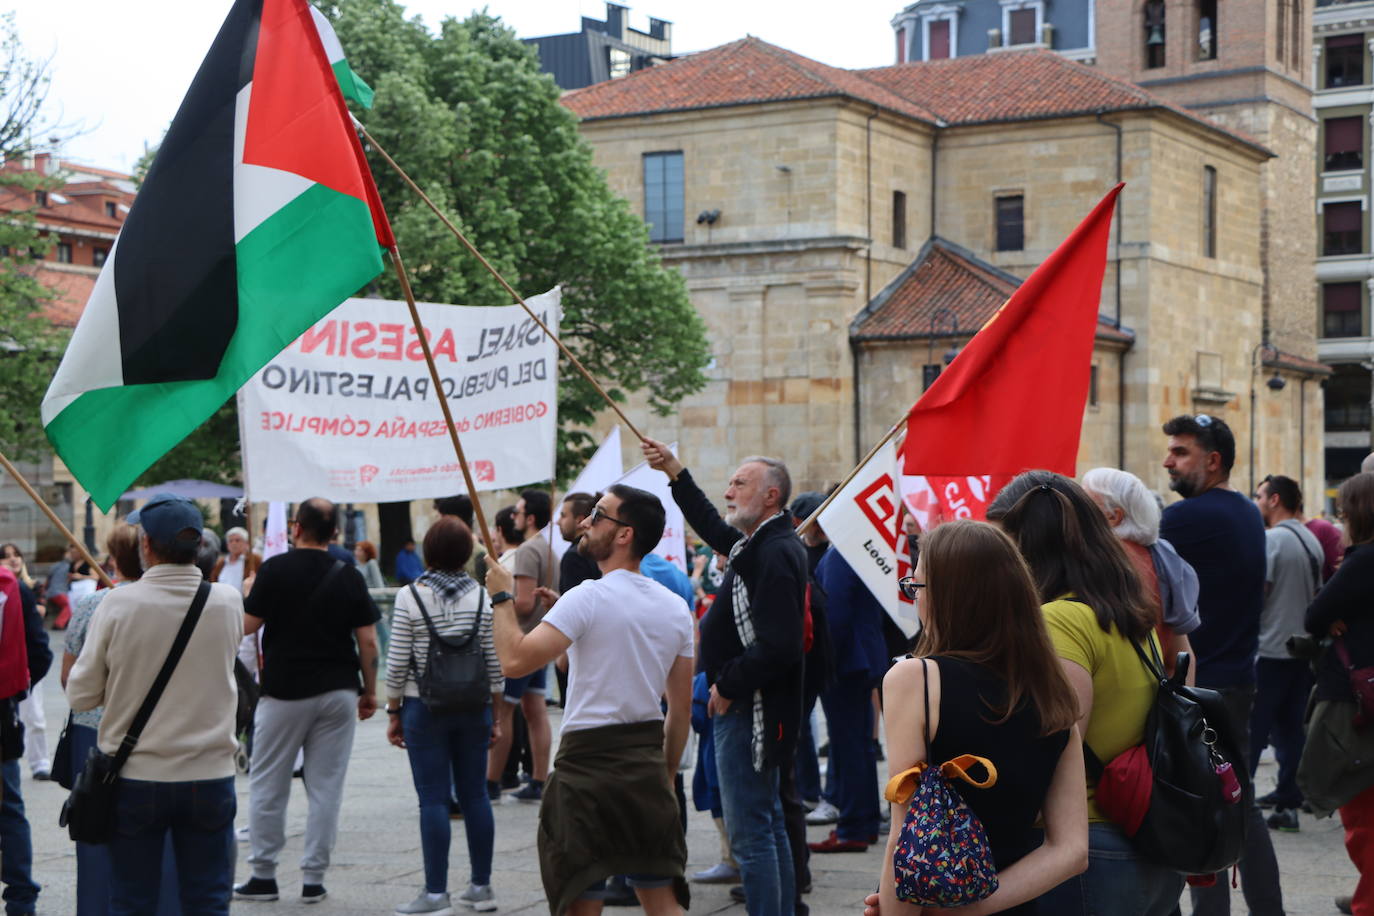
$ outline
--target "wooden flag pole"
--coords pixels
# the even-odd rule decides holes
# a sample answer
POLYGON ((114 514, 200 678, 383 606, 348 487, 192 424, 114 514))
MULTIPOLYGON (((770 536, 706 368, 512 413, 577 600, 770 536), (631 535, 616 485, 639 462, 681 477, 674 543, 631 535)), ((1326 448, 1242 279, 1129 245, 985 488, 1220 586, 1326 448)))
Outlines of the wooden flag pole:
POLYGON ((78 551, 106 587, 113 588, 114 584, 108 575, 79 539, 69 530, 5 455, 0 451, 0 464, 29 496, 49 520, 78 551))
POLYGON ((830 504, 834 499, 874 456, 884 446, 905 428, 910 415, 910 411, 890 427, 886 433, 868 452, 843 480, 832 491, 804 522, 800 524, 796 530, 799 536, 817 521, 819 516, 830 504))
POLYGON ((355 125, 364 137, 462 244, 515 300, 569 360, 577 371, 594 387, 607 404, 641 441, 647 441, 644 436, 579 360, 545 324, 518 293, 495 268, 410 177, 362 125, 355 121, 355 125))
POLYGON ((469 495, 471 499, 482 540, 490 556, 494 558, 498 557, 475 486, 459 437, 432 353, 428 338, 425 333, 410 283, 397 247, 393 244, 390 250, 396 274, 406 300, 417 335, 429 372, 434 391, 441 407, 453 448, 458 459, 469 495))

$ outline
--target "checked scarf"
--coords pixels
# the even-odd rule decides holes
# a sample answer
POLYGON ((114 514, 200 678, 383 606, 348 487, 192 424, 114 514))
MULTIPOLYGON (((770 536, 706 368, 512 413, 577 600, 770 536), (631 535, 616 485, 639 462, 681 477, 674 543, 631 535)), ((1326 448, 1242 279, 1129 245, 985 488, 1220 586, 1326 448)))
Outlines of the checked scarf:
MULTIPOLYGON (((750 612, 750 598, 742 576, 735 570, 731 595, 733 614, 738 636, 745 651, 756 642, 753 618, 750 612)), ((751 753, 754 772, 763 772, 765 756, 765 732, 764 711, 761 690, 755 690, 752 696, 752 714, 751 753)), ((732 546, 728 556, 728 564, 733 570, 736 558, 750 542, 753 534, 740 539, 732 546)), ((755 528, 755 534, 770 522, 784 514, 780 511, 755 528)))
POLYGON ((443 604, 452 604, 478 585, 465 571, 451 572, 429 569, 416 582, 430 587, 443 604))

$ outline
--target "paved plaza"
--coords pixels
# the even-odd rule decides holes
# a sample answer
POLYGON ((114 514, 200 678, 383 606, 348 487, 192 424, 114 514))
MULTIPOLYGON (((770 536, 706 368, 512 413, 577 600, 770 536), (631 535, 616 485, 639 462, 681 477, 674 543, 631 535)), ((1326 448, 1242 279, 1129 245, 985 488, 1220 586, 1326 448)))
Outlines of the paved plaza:
MULTIPOLYGON (((423 883, 415 798, 405 753, 385 742, 385 714, 359 725, 350 769, 338 841, 326 882, 330 898, 310 912, 317 915, 389 914, 397 904, 410 901, 423 883)), ((1339 822, 1303 816, 1300 834, 1273 834, 1282 869, 1286 911, 1295 916, 1326 916, 1335 912, 1331 897, 1353 890, 1356 872, 1345 854, 1339 822)), ((501 913, 546 914, 535 848, 537 806, 507 800, 496 809, 496 839, 493 881, 501 913)), ((72 845, 56 822, 65 791, 55 783, 31 782, 25 765, 23 789, 33 831, 35 879, 44 887, 39 899, 40 914, 74 913, 75 858, 72 845)), ((815 916, 861 913, 861 897, 875 886, 881 852, 875 846, 866 853, 813 856, 814 891, 807 899, 815 916)), ((300 874, 297 866, 305 817, 304 791, 295 783, 287 822, 287 843, 278 877, 283 896, 278 903, 235 902, 234 910, 247 916, 265 916, 299 907, 300 874)), ((689 871, 707 867, 718 861, 718 837, 707 813, 692 812, 689 822, 689 871)), ((727 887, 693 885, 693 913, 745 913, 743 906, 731 904, 727 887)), ((462 822, 455 820, 449 889, 460 893, 469 878, 462 822)), ((50 746, 55 743, 68 707, 57 685, 55 663, 46 699, 50 746)), ((248 780, 239 777, 239 824, 247 823, 248 780)), ((1273 784, 1273 763, 1263 763, 1258 781, 1263 792, 1273 784)), ((246 844, 240 844, 236 880, 247 878, 246 844)), ((1246 913, 1239 890, 1233 892, 1233 913, 1246 913)), ((810 827, 811 839, 822 839, 828 827, 810 827)), ((54 633, 52 643, 59 653, 61 633, 54 633)), ((555 733, 561 717, 553 708, 555 733)))

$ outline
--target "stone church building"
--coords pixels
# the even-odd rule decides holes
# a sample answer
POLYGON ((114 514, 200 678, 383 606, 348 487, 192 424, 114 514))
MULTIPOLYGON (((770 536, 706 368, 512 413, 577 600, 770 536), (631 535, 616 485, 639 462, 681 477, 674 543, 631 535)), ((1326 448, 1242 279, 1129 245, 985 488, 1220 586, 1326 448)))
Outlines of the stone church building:
MULTIPOLYGON (((646 432, 681 444, 682 457, 712 493, 720 489, 740 456, 771 453, 789 461, 799 490, 835 483, 920 394, 960 345, 1119 180, 1126 182, 1108 251, 1090 393, 1079 452, 1079 471, 1101 464, 1125 467, 1164 492, 1162 421, 1181 412, 1224 416, 1239 438, 1235 486, 1246 487, 1252 474, 1286 473, 1315 493, 1322 487, 1321 381, 1329 371, 1315 360, 1311 173, 1289 188, 1287 147, 1312 141, 1297 80, 1264 72, 1227 76, 1236 94, 1292 91, 1293 101, 1196 106, 1183 96, 1200 90, 1182 50, 1167 59, 1157 87, 1141 88, 1134 48, 1097 46, 1093 63, 1074 61, 1044 44, 925 59, 918 44, 905 47, 906 63, 859 71, 839 70, 751 37, 563 96, 613 186, 645 219, 666 263, 680 269, 710 334, 709 386, 646 432)), ((1232 67, 1224 42, 1219 67, 1232 67)), ((942 5, 973 8, 982 0, 942 5)))

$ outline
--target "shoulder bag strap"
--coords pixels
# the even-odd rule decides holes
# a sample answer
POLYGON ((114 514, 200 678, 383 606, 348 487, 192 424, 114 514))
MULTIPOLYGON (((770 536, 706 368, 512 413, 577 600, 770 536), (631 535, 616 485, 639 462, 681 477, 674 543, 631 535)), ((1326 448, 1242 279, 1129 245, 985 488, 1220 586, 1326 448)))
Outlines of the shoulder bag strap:
POLYGON ((328 585, 344 568, 346 564, 340 559, 335 559, 333 565, 319 582, 308 598, 306 603, 305 610, 311 610, 320 596, 324 593, 328 585))
POLYGON ((116 775, 128 759, 181 658, 206 604, 211 588, 208 582, 202 581, 177 633, 168 655, 135 716, 113 760, 111 775, 116 775))
POLYGON ((439 634, 413 582, 408 587, 425 622, 430 638, 435 641, 452 649, 459 650, 463 649, 476 637, 480 630, 481 618, 485 603, 485 590, 479 587, 479 603, 476 620, 473 629, 467 636, 460 640, 454 641, 447 639, 439 634))
POLYGON ((927 662, 925 658, 920 658, 923 673, 924 715, 923 729, 926 748, 926 758, 928 762, 932 757, 930 726, 930 712, 927 662))
POLYGON ((1310 551, 1300 535, 1287 525, 1280 523, 1277 527, 1288 531, 1298 542, 1304 553, 1309 559, 1312 569, 1314 586, 1312 591, 1314 592, 1321 587, 1321 571, 1322 565, 1320 560, 1310 551))

